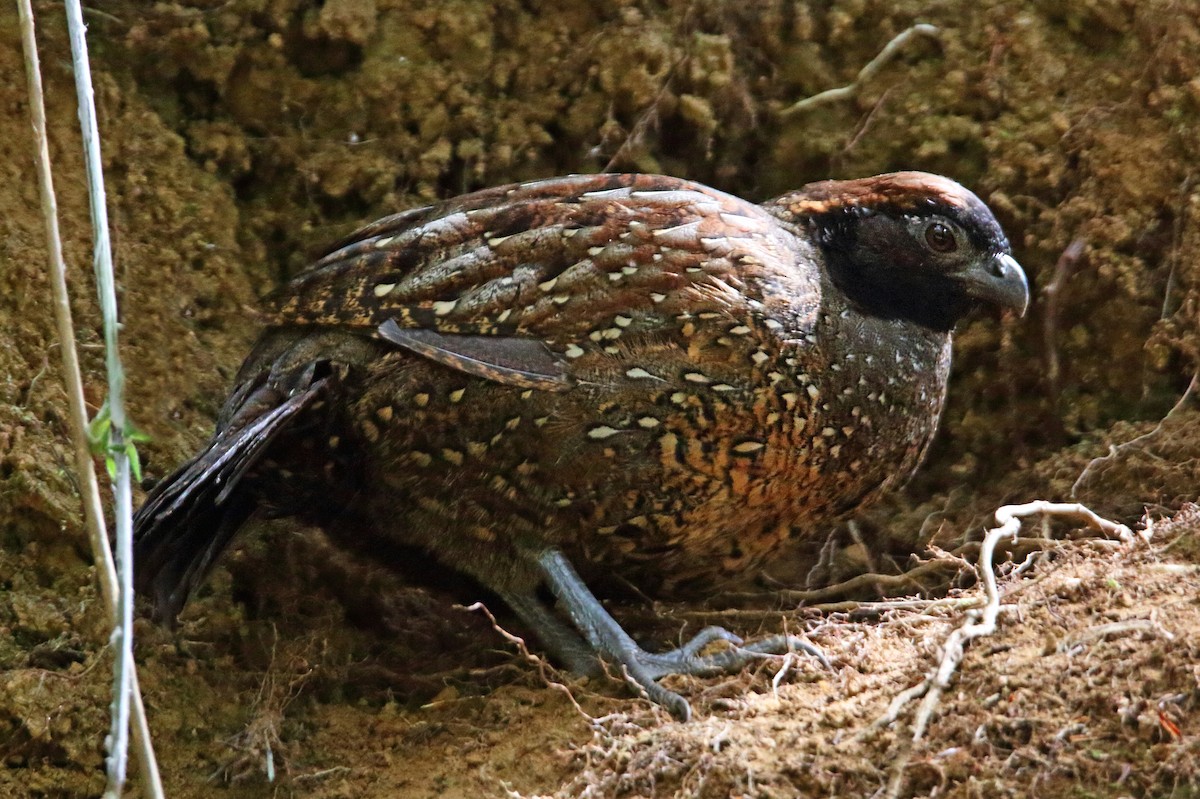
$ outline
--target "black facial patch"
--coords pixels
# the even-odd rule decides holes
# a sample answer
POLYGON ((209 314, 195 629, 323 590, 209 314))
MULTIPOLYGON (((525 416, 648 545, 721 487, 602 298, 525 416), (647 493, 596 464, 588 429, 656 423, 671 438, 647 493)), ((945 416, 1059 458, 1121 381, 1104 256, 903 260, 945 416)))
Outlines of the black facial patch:
POLYGON ((843 206, 808 218, 809 228, 825 256, 831 278, 838 289, 866 313, 884 318, 909 320, 935 330, 948 331, 974 306, 974 300, 966 294, 956 275, 982 259, 1009 250, 1009 243, 988 208, 977 201, 963 205, 941 201, 934 197, 922 197, 910 204, 887 203, 876 206, 843 206), (917 231, 937 217, 958 225, 965 235, 966 246, 946 255, 932 252, 917 231))

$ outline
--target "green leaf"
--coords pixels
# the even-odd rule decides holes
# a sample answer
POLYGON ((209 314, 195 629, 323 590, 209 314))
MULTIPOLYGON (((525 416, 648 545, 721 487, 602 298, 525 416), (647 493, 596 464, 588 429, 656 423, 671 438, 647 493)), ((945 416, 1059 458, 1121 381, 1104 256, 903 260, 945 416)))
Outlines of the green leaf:
MULTIPOLYGON (((126 448, 130 463, 132 477, 134 482, 141 483, 142 475, 140 461, 140 457, 136 448, 132 443, 128 443, 126 448)), ((148 440, 148 437, 143 436, 143 440, 148 440)))
POLYGON ((93 455, 104 455, 108 448, 112 428, 109 405, 107 398, 88 425, 87 434, 89 448, 93 455))

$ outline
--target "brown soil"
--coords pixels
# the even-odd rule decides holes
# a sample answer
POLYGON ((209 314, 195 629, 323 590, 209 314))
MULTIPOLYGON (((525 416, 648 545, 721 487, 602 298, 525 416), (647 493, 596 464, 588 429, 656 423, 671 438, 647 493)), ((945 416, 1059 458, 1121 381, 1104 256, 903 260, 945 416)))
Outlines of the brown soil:
MULTIPOLYGON (((1027 319, 978 319, 959 332, 949 409, 931 461, 907 491, 858 520, 858 536, 833 530, 821 570, 800 559, 777 564, 770 578, 790 588, 912 568, 910 554, 970 548, 1001 503, 1073 495, 1097 510, 1131 524, 1157 520, 1152 543, 1131 550, 1084 541, 1049 546, 1068 526, 1030 526, 1039 543, 1007 552, 999 631, 971 646, 923 741, 909 745, 911 707, 892 726, 872 728, 897 693, 921 681, 963 610, 947 606, 879 613, 796 607, 796 595, 762 590, 686 606, 616 608, 634 631, 660 643, 716 620, 747 636, 804 628, 835 665, 775 661, 727 679, 673 681, 692 701, 697 718, 680 725, 608 680, 581 684, 524 659, 479 614, 454 607, 470 594, 416 589, 331 551, 319 533, 273 523, 253 531, 172 632, 139 622, 137 659, 169 797, 763 796, 971 796, 1184 797, 1199 793, 1200 513, 1187 507, 1200 485, 1200 425, 1187 402, 1156 428, 1184 392, 1200 358, 1200 186, 1200 9, 1168 0, 813 2, 543 3, 400 0, 196 0, 147 4, 118 0, 87 11, 117 255, 132 416, 154 439, 141 450, 148 476, 160 477, 205 439, 233 372, 253 337, 255 299, 304 264, 311 250, 371 217, 485 185, 605 167, 668 172, 759 199, 812 180, 913 167, 948 174, 975 188, 999 214, 1038 292, 1027 319), (940 39, 916 39, 855 97, 789 117, 791 102, 844 83, 912 21, 938 24, 940 39)), ((0 9, 0 167, 0 264, 0 795, 19 797, 94 797, 102 792, 110 658, 74 486, 37 198, 15 11, 0 9)), ((37 4, 58 193, 91 406, 104 395, 97 312, 88 272, 87 210, 61 6, 37 4)), ((970 569, 949 560, 893 594, 976 596, 970 569)))

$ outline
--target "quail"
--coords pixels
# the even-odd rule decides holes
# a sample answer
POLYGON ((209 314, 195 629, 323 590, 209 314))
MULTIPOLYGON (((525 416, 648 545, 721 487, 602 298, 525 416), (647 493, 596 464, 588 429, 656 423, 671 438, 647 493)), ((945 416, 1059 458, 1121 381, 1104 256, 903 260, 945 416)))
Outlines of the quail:
POLYGON ((973 307, 991 306, 1023 313, 1029 300, 1028 282, 992 212, 972 193, 947 177, 901 171, 859 180, 817 182, 758 205, 691 181, 644 174, 579 175, 493 188, 380 219, 350 235, 268 300, 266 330, 240 370, 208 447, 152 489, 135 520, 135 578, 162 618, 173 619, 251 515, 293 516, 321 526, 340 545, 386 563, 419 549, 498 594, 564 663, 581 671, 609 661, 650 697, 686 719, 688 702, 656 681, 668 673, 708 673, 795 643, 779 637, 747 646, 722 628, 708 628, 678 650, 652 654, 634 643, 586 585, 614 574, 651 596, 693 593, 755 568, 797 536, 811 535, 904 483, 921 462, 938 424, 946 391, 953 328, 973 307), (708 656, 700 651, 719 638, 730 644, 708 656))

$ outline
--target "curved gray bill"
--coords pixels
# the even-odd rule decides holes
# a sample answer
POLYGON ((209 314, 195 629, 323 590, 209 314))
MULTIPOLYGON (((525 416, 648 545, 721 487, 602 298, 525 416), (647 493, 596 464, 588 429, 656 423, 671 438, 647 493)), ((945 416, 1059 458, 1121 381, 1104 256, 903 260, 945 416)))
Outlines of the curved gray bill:
POLYGON ((967 293, 979 301, 1014 310, 1023 316, 1029 304, 1030 296, 1027 278, 1022 268, 1012 256, 1006 253, 998 253, 989 257, 964 276, 967 293))

